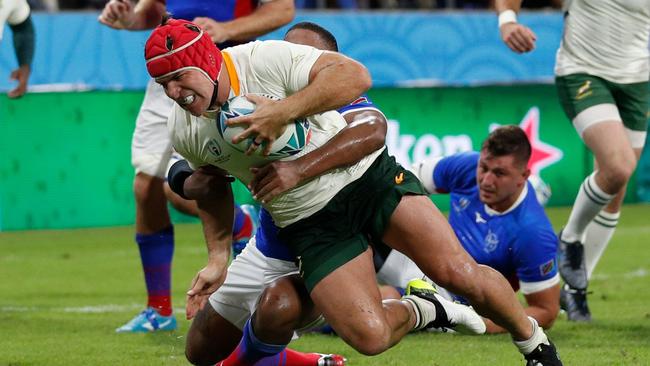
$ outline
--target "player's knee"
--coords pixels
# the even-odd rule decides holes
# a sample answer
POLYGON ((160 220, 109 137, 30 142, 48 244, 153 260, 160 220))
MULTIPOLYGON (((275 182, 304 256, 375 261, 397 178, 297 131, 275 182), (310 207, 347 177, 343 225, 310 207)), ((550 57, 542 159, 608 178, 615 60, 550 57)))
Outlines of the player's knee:
POLYGON ((185 350, 185 356, 188 362, 194 365, 200 366, 205 365, 212 365, 228 356, 227 354, 217 355, 212 352, 206 352, 211 347, 206 347, 205 343, 202 339, 202 335, 195 330, 191 329, 187 334, 187 338, 185 350))
POLYGON ((283 329, 292 330, 297 328, 301 318, 302 312, 302 304, 296 292, 291 289, 287 289, 287 284, 275 284, 266 288, 260 297, 256 312, 256 323, 263 324, 265 328, 278 330, 283 329))
POLYGON ((633 152, 631 150, 630 152, 621 154, 617 156, 613 157, 612 161, 601 164, 599 173, 602 174, 610 187, 600 187, 604 189, 610 188, 617 191, 625 185, 633 174, 637 164, 636 158, 633 152))
POLYGON ((134 195, 137 203, 144 203, 159 198, 164 200, 165 198, 163 188, 163 180, 159 178, 147 175, 142 173, 139 173, 135 176, 133 190, 134 188, 134 195))
POLYGON ((387 323, 375 317, 366 317, 359 322, 343 329, 335 329, 340 336, 351 346, 357 351, 362 354, 369 356, 380 354, 390 347, 391 332, 392 331, 387 323))
POLYGON ((380 327, 369 327, 364 334, 357 334, 355 338, 349 343, 360 353, 369 356, 377 355, 387 350, 390 346, 390 331, 387 327, 384 326, 380 327))

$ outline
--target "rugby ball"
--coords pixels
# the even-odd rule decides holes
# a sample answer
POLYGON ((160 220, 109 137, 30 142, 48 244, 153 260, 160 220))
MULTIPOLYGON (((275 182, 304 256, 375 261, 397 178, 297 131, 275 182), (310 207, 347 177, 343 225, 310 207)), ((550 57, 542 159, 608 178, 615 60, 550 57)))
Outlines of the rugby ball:
POLYGON ((550 186, 542 180, 539 176, 531 174, 528 178, 528 180, 531 184, 535 192, 536 197, 538 202, 543 206, 545 206, 552 194, 550 186))
MULTIPOLYGON (((226 126, 226 120, 232 118, 253 113, 256 107, 255 104, 243 96, 237 96, 230 99, 223 105, 217 117, 217 128, 223 140, 236 150, 244 153, 254 141, 254 136, 242 141, 237 144, 232 143, 232 138, 243 132, 245 128, 241 126, 226 126)), ((273 160, 280 159, 294 155, 300 152, 308 143, 311 137, 309 121, 305 118, 303 118, 286 125, 285 131, 273 142, 268 159, 273 160)), ((277 100, 279 98, 264 94, 258 94, 264 97, 277 100)), ((254 154, 261 155, 263 149, 259 148, 254 154)))

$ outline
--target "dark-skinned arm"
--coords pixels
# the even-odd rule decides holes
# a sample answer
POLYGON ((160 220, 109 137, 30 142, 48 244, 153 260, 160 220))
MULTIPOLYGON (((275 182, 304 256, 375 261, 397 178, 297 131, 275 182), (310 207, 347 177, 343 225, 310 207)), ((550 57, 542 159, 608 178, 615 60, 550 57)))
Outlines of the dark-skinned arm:
POLYGON ((330 170, 353 165, 364 157, 384 146, 387 128, 385 117, 379 111, 371 111, 349 112, 345 117, 348 124, 323 146, 297 159, 290 161, 276 161, 259 168, 250 168, 255 178, 250 182, 249 187, 255 199, 263 203, 267 202, 282 193, 330 170))
POLYGON ((234 201, 231 186, 231 179, 218 169, 213 167, 201 167, 185 180, 185 197, 196 200, 199 216, 201 220, 208 254, 208 263, 193 279, 187 294, 186 316, 190 320, 205 304, 209 296, 221 286, 225 280, 227 267, 229 263, 233 221, 234 201))

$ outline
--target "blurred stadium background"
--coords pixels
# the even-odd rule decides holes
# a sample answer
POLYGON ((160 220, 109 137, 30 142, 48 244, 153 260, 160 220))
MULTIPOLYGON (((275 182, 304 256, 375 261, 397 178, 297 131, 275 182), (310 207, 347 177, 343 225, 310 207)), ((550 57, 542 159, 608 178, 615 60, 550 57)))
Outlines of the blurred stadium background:
MULTIPOLYGON (((562 111, 552 84, 555 55, 562 34, 562 15, 555 2, 529 1, 529 5, 543 10, 524 10, 519 18, 539 36, 536 51, 525 55, 512 54, 499 39, 496 16, 488 9, 489 1, 433 0, 351 0, 345 1, 305 0, 296 2, 301 9, 293 23, 308 20, 324 25, 337 37, 341 51, 367 65, 375 83, 369 94, 390 120, 387 143, 392 154, 404 164, 430 156, 478 149, 483 138, 497 124, 519 124, 529 133, 534 149, 532 168, 553 189, 549 207, 571 205, 580 182, 592 168, 592 160, 562 111)), ((37 42, 29 93, 19 100, 9 100, 5 94, 13 85, 6 77, 16 65, 7 28, 0 53, 0 231, 0 247, 0 282, 23 275, 12 266, 16 258, 32 258, 31 252, 15 254, 16 250, 66 236, 66 232, 20 233, 27 230, 125 226, 134 223, 134 204, 132 196, 133 169, 130 164, 130 138, 147 79, 142 48, 148 32, 115 31, 100 25, 96 19, 105 1, 43 0, 33 2, 37 42)), ((134 301, 141 292, 137 260, 128 228, 115 228, 115 242, 106 247, 119 246, 128 258, 131 296, 119 296, 122 301, 134 301)), ((650 154, 646 151, 628 188, 627 203, 650 202, 650 154)), ((17 295, 7 281, 0 290, 0 320, 11 320, 8 326, 18 326, 11 308, 25 306, 33 301, 17 295)), ((175 271, 175 305, 182 307, 182 288, 202 262, 187 263, 189 269, 175 271)), ((37 359, 3 358, 3 338, 21 331, 13 328, 4 335, 0 323, 0 364, 32 364, 37 359)), ((182 365, 182 343, 157 337, 153 343, 174 348, 175 361, 182 365)), ((89 238, 85 236, 60 243, 66 254, 89 238)), ((183 230, 195 232, 192 254, 203 253, 197 226, 183 230)), ((633 237, 647 243, 648 227, 640 223, 633 237)), ((108 328, 101 334, 110 334, 118 322, 101 321, 95 326, 108 328)), ((242 186, 235 191, 240 202, 251 201, 242 186)), ((569 213, 560 208, 553 223, 559 225, 569 213)), ((262 39, 281 39, 287 26, 262 39)), ((634 210, 647 220, 650 209, 642 205, 634 210)), ((645 312, 644 347, 648 346, 647 301, 645 312)), ((175 213, 175 222, 195 221, 175 213)), ((434 198, 442 209, 447 209, 446 199, 434 198)), ((92 235, 114 237, 106 231, 92 231, 92 235)), ((49 266, 49 261, 36 255, 40 266, 49 266)), ((61 266, 57 253, 52 256, 53 266, 61 266)), ((626 269, 626 273, 644 265, 645 261, 626 269)), ((571 325, 559 325, 560 330, 573 331, 571 325)), ((386 364, 418 364, 398 360, 386 364)), ((124 346, 123 342, 114 342, 115 349, 124 346)), ((104 364, 122 363, 114 358, 104 364)), ((53 286, 67 287, 65 280, 53 286)), ((101 298, 96 302, 117 303, 101 298)), ((54 363, 66 364, 65 357, 54 363)), ((169 349, 159 351, 169 357, 169 349)), ((647 359, 634 364, 650 364, 647 359)), ((23 264, 26 273, 32 265, 23 264)))

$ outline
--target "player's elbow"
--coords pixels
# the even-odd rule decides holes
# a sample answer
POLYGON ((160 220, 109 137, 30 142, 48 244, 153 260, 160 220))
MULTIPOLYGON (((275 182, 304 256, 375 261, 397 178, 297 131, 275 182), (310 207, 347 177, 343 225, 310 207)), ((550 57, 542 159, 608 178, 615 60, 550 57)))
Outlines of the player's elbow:
POLYGON ((368 90, 372 87, 372 79, 370 74, 366 67, 359 63, 356 63, 356 69, 355 74, 358 75, 358 80, 361 91, 359 94, 361 94, 368 90))
POLYGON ((387 124, 384 116, 379 113, 373 112, 369 113, 376 113, 376 118, 371 122, 372 130, 372 134, 370 138, 369 144, 376 150, 384 146, 385 144, 387 132, 387 124))

